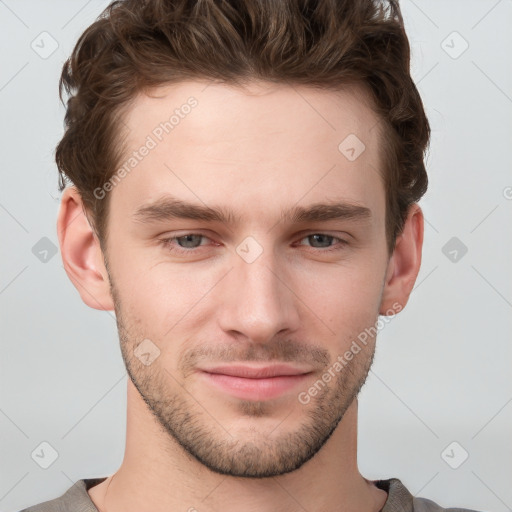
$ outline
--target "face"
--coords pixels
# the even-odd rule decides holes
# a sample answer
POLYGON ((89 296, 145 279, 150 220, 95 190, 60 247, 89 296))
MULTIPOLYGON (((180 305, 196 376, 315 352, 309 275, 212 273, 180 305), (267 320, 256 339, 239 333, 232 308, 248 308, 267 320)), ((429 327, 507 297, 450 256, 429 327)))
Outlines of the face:
POLYGON ((352 359, 344 356, 358 335, 376 324, 380 308, 388 261, 385 231, 385 195, 379 160, 377 120, 360 91, 329 92, 300 87, 255 83, 246 89, 195 82, 188 82, 156 89, 151 96, 139 96, 126 116, 126 170, 111 188, 107 261, 123 356, 130 379, 169 438, 210 469, 227 475, 252 477, 275 476, 295 470, 317 453, 333 432, 364 383, 372 363, 376 339, 370 335, 352 359), (271 378, 249 387, 246 379, 224 378, 202 371, 223 365, 267 366, 278 362, 293 366, 301 376, 271 378), (366 146, 357 158, 338 147, 352 133, 366 146))

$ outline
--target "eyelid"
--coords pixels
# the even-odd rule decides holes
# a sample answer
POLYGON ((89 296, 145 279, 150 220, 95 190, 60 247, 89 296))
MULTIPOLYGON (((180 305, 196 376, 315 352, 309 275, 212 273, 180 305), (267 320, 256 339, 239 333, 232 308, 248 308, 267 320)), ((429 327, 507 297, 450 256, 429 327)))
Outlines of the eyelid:
POLYGON ((298 232, 293 236, 297 237, 299 236, 303 237, 314 234, 321 234, 330 236, 341 239, 341 237, 345 236, 352 239, 355 238, 351 234, 345 231, 340 231, 325 229, 311 229, 303 230, 298 232))
MULTIPOLYGON (((342 240, 344 235, 352 239, 354 238, 350 233, 344 232, 332 232, 331 230, 313 229, 309 229, 307 230, 302 230, 294 234, 292 238, 300 240, 310 235, 317 234, 325 235, 342 240)), ((209 239, 213 241, 212 237, 207 233, 213 233, 209 230, 200 230, 181 230, 159 236, 160 241, 173 238, 179 238, 183 237, 187 235, 197 235, 202 236, 209 239)))
POLYGON ((299 245, 304 245, 300 243, 300 242, 312 235, 324 235, 333 239, 335 244, 326 248, 319 248, 311 247, 311 249, 321 253, 322 252, 336 251, 336 250, 348 245, 349 241, 339 236, 331 234, 326 232, 318 231, 313 231, 300 236, 299 240, 298 238, 299 245))
MULTIPOLYGON (((348 241, 341 237, 319 230, 305 230, 298 233, 294 236, 297 240, 299 246, 310 247, 309 251, 319 254, 325 255, 337 252, 347 248, 350 244, 348 241), (311 235, 325 235, 333 239, 334 245, 324 248, 316 248, 299 243, 311 235)), ((204 245, 202 244, 197 247, 189 248, 184 248, 177 245, 171 245, 176 239, 190 235, 193 236, 199 236, 214 242, 217 247, 219 244, 203 233, 199 231, 185 231, 183 232, 176 232, 171 235, 160 237, 159 241, 163 247, 171 253, 177 256, 193 256, 198 254, 208 247, 208 244, 204 245)))

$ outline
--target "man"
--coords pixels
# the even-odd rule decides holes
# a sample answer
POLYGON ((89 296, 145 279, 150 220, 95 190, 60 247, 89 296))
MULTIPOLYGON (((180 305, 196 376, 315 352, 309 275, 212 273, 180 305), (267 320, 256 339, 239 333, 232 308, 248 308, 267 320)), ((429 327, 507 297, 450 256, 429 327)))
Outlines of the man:
POLYGON ((185 510, 190 511, 445 511, 431 500, 414 497, 398 478, 372 481, 362 477, 357 468, 357 397, 373 362, 378 317, 397 314, 405 307, 420 269, 424 219, 417 203, 426 190, 427 180, 423 159, 431 131, 420 98, 409 74, 409 46, 398 4, 378 7, 371 1, 264 0, 244 2, 129 0, 112 4, 80 38, 62 73, 61 84, 69 94, 65 133, 55 152, 63 193, 57 228, 65 270, 88 307, 115 311, 123 357, 129 375, 126 450, 120 469, 108 477, 80 480, 61 497, 25 510, 124 512, 185 510))

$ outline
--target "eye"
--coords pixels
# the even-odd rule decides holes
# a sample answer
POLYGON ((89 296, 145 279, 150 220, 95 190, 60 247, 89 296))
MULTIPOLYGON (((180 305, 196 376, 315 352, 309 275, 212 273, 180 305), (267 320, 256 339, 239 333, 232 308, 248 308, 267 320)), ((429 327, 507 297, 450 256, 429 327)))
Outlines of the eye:
POLYGON ((313 248, 320 248, 314 245, 319 242, 320 246, 326 250, 320 252, 327 252, 339 250, 343 249, 348 243, 346 240, 326 234, 322 233, 314 233, 308 235, 301 240, 313 241, 313 248), (330 245, 334 241, 339 242, 335 245, 330 245))
MULTIPOLYGON (((204 240, 211 240, 202 233, 191 233, 160 239, 160 241, 166 250, 176 255, 190 255, 197 254, 206 244, 200 243, 204 240)), ((309 240, 311 249, 321 253, 339 251, 349 244, 349 242, 341 238, 323 233, 312 233, 302 238, 300 241, 309 240)), ((299 243, 300 246, 306 244, 299 243)))
POLYGON ((194 253, 197 248, 201 246, 201 239, 208 239, 205 235, 198 233, 186 233, 186 234, 178 236, 171 237, 160 240, 165 248, 173 253, 178 254, 194 253), (176 241, 178 245, 175 244, 176 241))

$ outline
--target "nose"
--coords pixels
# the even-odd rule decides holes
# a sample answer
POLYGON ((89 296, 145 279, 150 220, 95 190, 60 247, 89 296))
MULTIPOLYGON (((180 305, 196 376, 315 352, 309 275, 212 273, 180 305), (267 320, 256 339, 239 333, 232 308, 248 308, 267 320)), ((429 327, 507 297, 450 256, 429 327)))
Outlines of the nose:
POLYGON ((271 249, 267 249, 254 261, 248 262, 235 253, 232 259, 233 267, 223 281, 222 300, 218 317, 220 326, 225 332, 247 338, 254 343, 266 343, 270 341, 281 331, 293 332, 299 328, 300 321, 299 310, 301 303, 293 289, 293 285, 289 270, 283 262, 278 262, 271 249))

